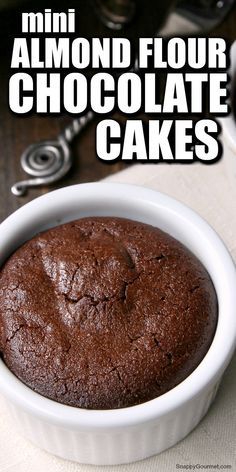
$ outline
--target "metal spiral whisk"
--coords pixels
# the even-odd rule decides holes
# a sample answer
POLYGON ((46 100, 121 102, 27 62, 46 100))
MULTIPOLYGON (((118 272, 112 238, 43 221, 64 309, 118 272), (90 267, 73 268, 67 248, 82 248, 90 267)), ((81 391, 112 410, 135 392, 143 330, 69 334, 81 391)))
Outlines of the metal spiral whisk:
POLYGON ((89 111, 86 115, 78 119, 73 120, 71 124, 65 128, 64 132, 58 136, 58 138, 52 141, 43 141, 29 146, 21 156, 21 166, 26 173, 33 178, 18 182, 12 186, 11 191, 16 196, 22 196, 26 193, 28 188, 44 185, 51 184, 62 178, 70 170, 72 163, 72 156, 70 144, 75 137, 80 134, 80 133, 93 118, 93 113, 89 111))

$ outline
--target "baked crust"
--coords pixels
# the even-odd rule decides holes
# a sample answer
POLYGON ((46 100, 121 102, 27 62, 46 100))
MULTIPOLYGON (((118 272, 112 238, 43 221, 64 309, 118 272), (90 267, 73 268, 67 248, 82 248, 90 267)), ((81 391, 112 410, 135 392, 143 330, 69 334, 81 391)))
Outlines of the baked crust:
POLYGON ((200 262, 181 244, 170 236, 154 227, 130 220, 110 217, 90 217, 62 225, 38 235, 26 243, 11 256, 0 271, 0 349, 5 362, 15 375, 36 392, 64 404, 91 409, 106 409, 127 407, 153 399, 174 387, 189 375, 198 365, 208 350, 213 338, 217 321, 217 300, 213 285, 208 274, 200 262))

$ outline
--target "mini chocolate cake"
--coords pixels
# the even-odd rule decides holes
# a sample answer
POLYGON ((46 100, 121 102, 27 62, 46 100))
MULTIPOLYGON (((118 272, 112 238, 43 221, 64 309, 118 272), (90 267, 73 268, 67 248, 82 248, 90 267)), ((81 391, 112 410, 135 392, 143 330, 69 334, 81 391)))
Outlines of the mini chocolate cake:
POLYGON ((95 409, 108 409, 132 406, 152 399, 168 391, 182 381, 197 367, 209 348, 213 338, 217 321, 217 300, 213 285, 208 274, 198 259, 177 241, 157 228, 134 221, 110 217, 90 217, 62 225, 38 235, 26 243, 11 256, 0 271, 0 350, 5 363, 14 374, 33 390, 58 402, 77 407, 95 409))

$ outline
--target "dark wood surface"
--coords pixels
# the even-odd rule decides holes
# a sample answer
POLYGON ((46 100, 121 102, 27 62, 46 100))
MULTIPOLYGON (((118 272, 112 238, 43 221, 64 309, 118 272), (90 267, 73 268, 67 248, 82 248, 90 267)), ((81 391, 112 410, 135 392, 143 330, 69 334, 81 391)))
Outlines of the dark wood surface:
MULTIPOLYGON (((36 197, 54 188, 81 182, 97 181, 126 167, 123 163, 106 164, 96 159, 94 139, 96 122, 93 122, 73 144, 73 167, 67 176, 53 187, 44 187, 33 189, 24 197, 18 198, 12 195, 10 189, 13 183, 26 177, 20 166, 20 156, 27 146, 37 141, 55 137, 71 119, 67 116, 53 117, 40 117, 35 115, 24 117, 15 116, 9 111, 7 102, 8 98, 8 79, 10 71, 11 41, 16 31, 16 22, 20 20, 15 11, 0 12, 0 48, 1 52, 0 75, 0 221, 16 209, 36 197)), ((235 7, 221 25, 209 34, 223 36, 232 42, 236 37, 236 9, 235 7)), ((97 35, 97 25, 95 20, 90 18, 89 25, 84 26, 90 31, 90 35, 97 35)), ((143 30, 140 32, 140 23, 136 23, 131 32, 130 36, 143 36, 143 30)), ((143 27, 147 31, 151 19, 147 16, 144 20, 143 27)), ((152 33, 151 27, 149 28, 149 37, 152 33)), ((104 33, 101 28, 100 34, 104 33)))

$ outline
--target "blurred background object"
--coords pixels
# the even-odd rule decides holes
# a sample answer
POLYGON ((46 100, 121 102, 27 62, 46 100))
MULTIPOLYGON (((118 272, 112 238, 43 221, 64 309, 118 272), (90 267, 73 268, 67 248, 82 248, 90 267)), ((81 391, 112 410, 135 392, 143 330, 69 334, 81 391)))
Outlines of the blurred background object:
MULTIPOLYGON (((174 5, 172 5, 172 11, 166 22, 169 32, 173 27, 173 33, 177 33, 186 34, 193 31, 207 31, 215 27, 222 21, 234 4, 234 0, 176 0, 174 5), (183 20, 181 28, 181 19, 183 20)), ((99 17, 107 27, 115 30, 119 30, 132 21, 135 21, 135 16, 139 14, 140 7, 139 2, 132 0, 93 0, 95 9, 99 17)), ((156 12, 159 9, 158 0, 156 3, 156 12)), ((148 10, 149 6, 147 1, 146 6, 146 10, 148 10)), ((159 32, 157 22, 157 33, 159 32)), ((164 28, 160 31, 164 31, 165 25, 164 28)))
POLYGON ((136 4, 135 0, 94 0, 94 5, 97 12, 102 21, 106 24, 105 25, 113 29, 121 29, 125 24, 129 23, 133 20, 136 10, 136 4))
POLYGON ((175 6, 170 13, 162 27, 159 29, 158 34, 162 36, 184 35, 205 34, 220 25, 227 16, 235 4, 235 0, 178 0, 175 6))

